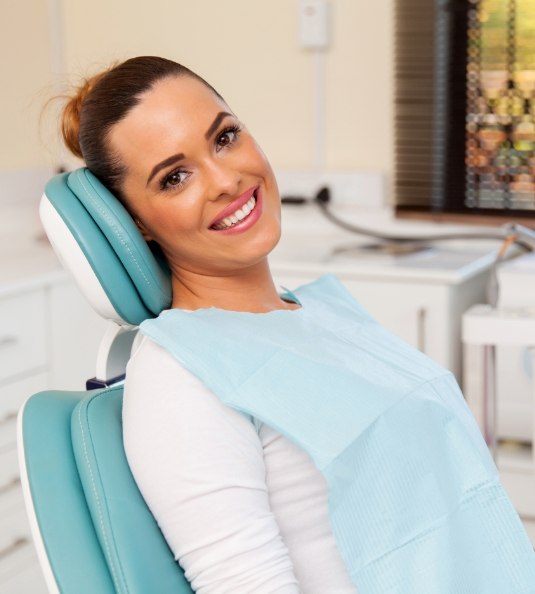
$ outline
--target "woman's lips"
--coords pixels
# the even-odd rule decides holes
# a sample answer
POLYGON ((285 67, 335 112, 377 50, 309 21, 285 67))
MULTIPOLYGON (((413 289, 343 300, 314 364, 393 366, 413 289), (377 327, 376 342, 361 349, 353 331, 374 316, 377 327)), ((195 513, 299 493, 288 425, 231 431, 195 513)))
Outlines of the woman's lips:
POLYGON ((226 234, 243 232, 255 224, 262 212, 262 199, 260 187, 256 186, 246 191, 219 213, 210 226, 211 230, 226 234), (235 215, 239 210, 239 216, 235 215))

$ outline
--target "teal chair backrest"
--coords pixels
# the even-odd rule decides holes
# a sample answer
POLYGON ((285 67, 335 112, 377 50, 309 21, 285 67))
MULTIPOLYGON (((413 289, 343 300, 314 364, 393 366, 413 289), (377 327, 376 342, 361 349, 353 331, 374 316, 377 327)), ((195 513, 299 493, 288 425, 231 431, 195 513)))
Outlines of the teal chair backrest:
POLYGON ((121 409, 122 405, 122 387, 115 387, 91 392, 42 392, 30 398, 21 413, 21 441, 28 485, 43 547, 58 591, 65 594, 191 594, 191 589, 137 487, 128 466, 122 443, 121 409))
MULTIPOLYGON (((115 387, 89 392, 43 392, 29 398, 19 416, 19 444, 22 479, 28 511, 42 565, 51 591, 66 594, 188 594, 192 591, 138 490, 129 468, 123 448, 121 415, 122 387, 115 387)), ((47 185, 41 204, 41 218, 52 245, 95 309, 102 315, 119 325, 131 328, 169 306, 171 299, 170 274, 165 262, 147 245, 124 207, 88 169, 81 169, 54 177, 47 185)))

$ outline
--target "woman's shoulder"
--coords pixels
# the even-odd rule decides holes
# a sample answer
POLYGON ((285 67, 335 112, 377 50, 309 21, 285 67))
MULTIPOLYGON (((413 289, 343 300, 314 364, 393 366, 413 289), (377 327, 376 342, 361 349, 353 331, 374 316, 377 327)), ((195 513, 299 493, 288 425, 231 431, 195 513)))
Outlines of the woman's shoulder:
POLYGON ((126 370, 124 397, 124 402, 128 404, 134 402, 147 402, 152 405, 157 402, 161 402, 172 395, 174 399, 193 393, 204 392, 204 387, 199 380, 164 348, 147 336, 142 336, 127 365, 126 370))
POLYGON ((147 382, 156 382, 161 384, 162 379, 171 378, 175 381, 187 377, 191 375, 169 352, 157 343, 146 336, 142 336, 137 346, 134 350, 126 367, 125 392, 127 395, 135 386, 143 385, 147 382))
POLYGON ((148 415, 161 415, 163 411, 168 411, 170 415, 179 414, 182 418, 203 416, 208 417, 221 417, 228 421, 229 417, 237 417, 251 421, 250 417, 227 407, 196 375, 189 370, 164 348, 147 336, 143 336, 127 365, 123 403, 123 420, 134 418, 144 418, 148 415))

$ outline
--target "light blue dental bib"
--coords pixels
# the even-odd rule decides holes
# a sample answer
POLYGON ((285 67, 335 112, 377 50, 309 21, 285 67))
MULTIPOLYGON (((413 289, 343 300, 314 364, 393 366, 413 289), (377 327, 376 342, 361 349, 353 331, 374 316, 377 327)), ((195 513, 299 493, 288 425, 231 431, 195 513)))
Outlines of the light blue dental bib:
POLYGON ((211 309, 193 311, 169 310, 140 326, 143 333, 159 343, 228 405, 266 423, 299 445, 308 453, 329 484, 330 523, 352 580, 360 594, 535 594, 535 555, 519 520, 498 479, 498 474, 478 429, 451 374, 380 327, 333 277, 327 276, 292 293, 303 308, 258 314, 211 309))

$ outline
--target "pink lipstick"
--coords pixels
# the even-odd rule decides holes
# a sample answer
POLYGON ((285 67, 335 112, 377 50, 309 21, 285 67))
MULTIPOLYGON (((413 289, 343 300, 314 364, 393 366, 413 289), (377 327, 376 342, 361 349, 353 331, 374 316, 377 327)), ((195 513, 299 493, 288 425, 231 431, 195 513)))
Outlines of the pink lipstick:
POLYGON ((259 185, 249 189, 222 210, 212 222, 209 226, 211 230, 226 234, 239 233, 245 231, 255 224, 262 212, 262 194, 259 185))

